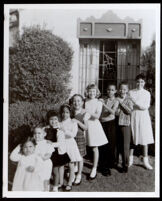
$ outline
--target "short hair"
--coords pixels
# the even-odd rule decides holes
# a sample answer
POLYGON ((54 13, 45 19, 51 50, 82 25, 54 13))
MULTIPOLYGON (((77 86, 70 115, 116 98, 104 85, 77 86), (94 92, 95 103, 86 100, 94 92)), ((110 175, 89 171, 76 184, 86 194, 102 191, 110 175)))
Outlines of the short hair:
POLYGON ((57 116, 58 118, 58 112, 54 110, 50 110, 49 112, 48 110, 46 117, 48 123, 50 121, 48 120, 52 117, 57 116))
POLYGON ((135 79, 136 81, 140 79, 144 80, 145 81, 146 80, 146 76, 142 73, 140 74, 138 74, 135 79))
MULTIPOLYGON (((39 124, 40 125, 35 126, 33 130, 33 132, 37 129, 41 129, 42 131, 46 133, 43 125, 39 124)), ((34 137, 34 132, 33 135, 34 137)))
POLYGON ((70 98, 69 102, 70 106, 72 104, 75 97, 79 96, 82 100, 84 103, 84 99, 82 95, 80 94, 75 94, 70 98))
POLYGON ((23 154, 25 154, 23 152, 23 148, 26 143, 28 142, 32 142, 35 147, 37 145, 36 141, 33 137, 27 136, 26 139, 25 137, 23 141, 20 145, 20 153, 23 154))
POLYGON ((110 86, 114 86, 116 90, 117 88, 116 83, 112 82, 107 85, 107 90, 109 87, 110 86))
POLYGON ((70 105, 66 104, 62 104, 64 105, 61 105, 60 110, 60 115, 62 119, 62 114, 64 110, 64 108, 67 108, 69 111, 71 115, 71 110, 70 105))
POLYGON ((96 98, 100 97, 101 94, 99 89, 98 88, 96 84, 90 84, 86 87, 85 94, 84 92, 85 97, 88 97, 88 91, 91 89, 96 89, 96 98))
POLYGON ((127 81, 121 81, 119 85, 119 89, 121 86, 122 85, 126 85, 129 89, 129 85, 127 81))

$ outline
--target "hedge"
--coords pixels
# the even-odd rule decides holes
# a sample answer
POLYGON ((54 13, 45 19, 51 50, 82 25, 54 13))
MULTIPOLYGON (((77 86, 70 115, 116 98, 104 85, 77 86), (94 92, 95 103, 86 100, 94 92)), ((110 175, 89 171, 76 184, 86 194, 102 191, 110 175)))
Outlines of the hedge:
POLYGON ((56 104, 61 101, 65 101, 69 96, 71 90, 69 86, 71 75, 70 73, 72 64, 72 60, 73 52, 69 44, 61 38, 53 34, 52 31, 41 28, 38 26, 31 27, 25 28, 22 35, 18 40, 14 48, 14 51, 10 52, 9 63, 9 99, 10 103, 16 103, 17 101, 38 102, 42 102, 47 101, 50 103, 56 104))

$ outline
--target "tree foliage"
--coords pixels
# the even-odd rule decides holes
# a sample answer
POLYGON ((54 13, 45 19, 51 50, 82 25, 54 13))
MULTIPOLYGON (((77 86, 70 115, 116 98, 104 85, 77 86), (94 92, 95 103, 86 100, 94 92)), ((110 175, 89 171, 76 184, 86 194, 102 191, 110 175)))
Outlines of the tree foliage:
POLYGON ((24 28, 24 31, 22 35, 17 41, 14 52, 10 53, 9 62, 9 95, 10 103, 14 103, 18 101, 37 102, 42 102, 47 101, 54 104, 67 99, 70 93, 69 85, 70 79, 70 73, 72 61, 73 52, 69 44, 59 37, 55 35, 49 30, 44 29, 37 26, 33 26, 35 27, 24 28))
POLYGON ((155 97, 155 47, 156 43, 155 45, 155 40, 153 40, 150 46, 150 47, 147 48, 144 52, 141 57, 141 65, 145 67, 143 68, 146 69, 144 73, 145 73, 146 77, 146 88, 151 92, 152 98, 152 104, 154 103, 155 97))

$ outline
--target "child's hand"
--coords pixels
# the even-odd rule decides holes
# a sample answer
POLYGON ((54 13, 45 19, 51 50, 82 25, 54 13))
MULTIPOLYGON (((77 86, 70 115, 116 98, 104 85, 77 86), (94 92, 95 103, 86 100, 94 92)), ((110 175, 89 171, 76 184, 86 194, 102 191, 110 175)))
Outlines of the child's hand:
POLYGON ((50 159, 51 155, 52 154, 46 153, 42 158, 44 161, 50 159))
POLYGON ((104 104, 105 103, 103 99, 101 98, 97 99, 104 104))
POLYGON ((47 143, 52 145, 52 142, 49 140, 47 140, 47 143))
POLYGON ((88 113, 86 113, 83 118, 83 121, 86 121, 90 119, 91 115, 88 113))
POLYGON ((74 118, 73 117, 72 122, 74 122, 78 123, 78 120, 74 118))
POLYGON ((34 172, 34 167, 32 166, 28 166, 26 169, 27 172, 34 172))
POLYGON ((119 116, 120 110, 119 108, 118 108, 115 113, 116 116, 119 116))

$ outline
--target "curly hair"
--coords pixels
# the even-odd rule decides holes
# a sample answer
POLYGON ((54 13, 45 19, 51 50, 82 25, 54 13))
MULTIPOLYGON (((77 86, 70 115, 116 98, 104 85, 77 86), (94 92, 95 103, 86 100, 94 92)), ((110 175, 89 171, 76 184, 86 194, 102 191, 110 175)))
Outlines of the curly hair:
POLYGON ((138 74, 135 79, 136 81, 140 79, 144 80, 145 82, 146 80, 146 76, 142 73, 140 74, 138 74))
POLYGON ((59 113, 53 110, 51 110, 47 112, 46 117, 47 123, 49 123, 49 119, 54 116, 57 116, 57 118, 59 114, 57 114, 59 113))
POLYGON ((86 88, 85 92, 84 93, 85 97, 89 98, 87 97, 90 97, 88 95, 88 91, 91 89, 96 89, 96 98, 99 98, 101 94, 96 84, 89 84, 86 88))

